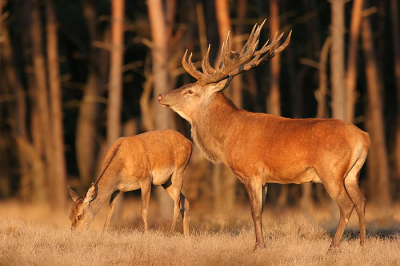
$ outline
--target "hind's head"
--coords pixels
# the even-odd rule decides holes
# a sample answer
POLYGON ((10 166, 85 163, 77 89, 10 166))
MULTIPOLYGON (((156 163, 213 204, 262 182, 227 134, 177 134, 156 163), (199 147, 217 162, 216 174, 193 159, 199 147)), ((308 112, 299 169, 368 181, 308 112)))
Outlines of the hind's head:
POLYGON ((75 191, 68 187, 70 196, 75 201, 71 209, 70 217, 71 223, 71 231, 85 231, 89 229, 91 225, 95 215, 89 203, 94 199, 95 195, 95 186, 93 183, 92 185, 84 196, 79 197, 75 191))

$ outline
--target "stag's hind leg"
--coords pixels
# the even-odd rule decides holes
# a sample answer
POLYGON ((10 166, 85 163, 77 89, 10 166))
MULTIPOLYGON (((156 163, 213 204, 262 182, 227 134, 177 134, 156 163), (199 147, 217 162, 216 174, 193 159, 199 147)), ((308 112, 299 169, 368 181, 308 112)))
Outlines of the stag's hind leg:
POLYGON ((355 208, 359 219, 360 229, 360 246, 365 247, 366 230, 365 229, 365 204, 366 200, 359 187, 358 183, 360 171, 365 161, 368 152, 364 152, 364 153, 357 161, 352 168, 348 173, 344 181, 346 189, 351 199, 355 205, 355 208))
POLYGON ((340 218, 339 223, 334 236, 331 243, 330 248, 336 248, 339 244, 344 232, 346 226, 353 210, 354 206, 353 202, 346 191, 345 186, 344 188, 343 178, 335 177, 324 182, 324 186, 331 197, 337 204, 340 210, 340 218))

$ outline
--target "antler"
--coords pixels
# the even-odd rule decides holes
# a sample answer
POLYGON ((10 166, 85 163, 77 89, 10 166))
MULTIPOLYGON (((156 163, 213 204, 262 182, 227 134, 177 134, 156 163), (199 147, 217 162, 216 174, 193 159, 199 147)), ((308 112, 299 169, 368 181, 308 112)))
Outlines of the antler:
POLYGON ((268 40, 260 50, 256 50, 258 46, 260 32, 266 20, 260 25, 255 24, 248 40, 239 53, 236 51, 230 51, 234 56, 230 59, 229 48, 229 31, 226 40, 223 44, 222 47, 219 65, 219 69, 214 69, 209 62, 210 45, 208 48, 207 53, 204 58, 201 65, 203 72, 199 71, 194 65, 191 60, 192 52, 186 62, 187 54, 187 49, 182 59, 182 64, 186 71, 192 76, 197 79, 199 83, 203 85, 213 83, 221 80, 225 78, 232 77, 257 66, 263 62, 269 60, 286 48, 290 41, 291 35, 291 31, 283 44, 275 50, 271 50, 282 37, 283 33, 278 36, 276 34, 273 41, 268 46, 268 40))

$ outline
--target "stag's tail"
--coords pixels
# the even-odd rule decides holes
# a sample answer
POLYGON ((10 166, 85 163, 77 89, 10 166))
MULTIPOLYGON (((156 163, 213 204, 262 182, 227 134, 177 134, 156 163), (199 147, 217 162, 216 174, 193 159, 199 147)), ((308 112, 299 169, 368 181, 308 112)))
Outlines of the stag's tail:
POLYGON ((115 156, 119 150, 120 147, 125 137, 120 137, 122 138, 118 138, 117 140, 111 147, 108 151, 103 162, 102 166, 102 170, 96 182, 95 183, 96 186, 97 184, 104 173, 105 171, 108 167, 112 160, 115 156))

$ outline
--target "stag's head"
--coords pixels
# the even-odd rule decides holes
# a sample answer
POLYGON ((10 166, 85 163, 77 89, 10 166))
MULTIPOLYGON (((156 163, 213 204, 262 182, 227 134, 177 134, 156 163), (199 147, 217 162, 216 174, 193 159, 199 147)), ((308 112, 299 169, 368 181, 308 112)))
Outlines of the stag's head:
POLYGON ((71 209, 70 217, 71 223, 71 231, 85 231, 89 229, 95 215, 89 203, 95 198, 95 186, 93 183, 92 185, 84 196, 79 197, 75 191, 68 187, 70 196, 75 201, 71 209))
POLYGON ((274 39, 269 45, 267 41, 261 49, 257 50, 259 39, 261 29, 265 21, 260 25, 255 25, 246 43, 243 47, 240 52, 229 50, 229 32, 223 45, 219 62, 219 66, 216 70, 211 66, 209 59, 210 45, 201 65, 202 72, 197 69, 192 62, 192 53, 187 60, 187 50, 182 59, 182 64, 185 70, 192 76, 197 79, 197 82, 183 86, 168 93, 158 95, 158 101, 162 106, 171 108, 181 116, 191 123, 196 113, 205 108, 212 102, 216 94, 224 90, 229 84, 233 77, 243 72, 251 69, 272 58, 286 48, 290 41, 291 31, 284 43, 276 49, 274 49, 276 44, 282 38, 283 33, 277 37, 277 33, 274 39))

